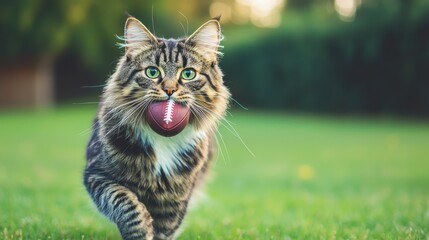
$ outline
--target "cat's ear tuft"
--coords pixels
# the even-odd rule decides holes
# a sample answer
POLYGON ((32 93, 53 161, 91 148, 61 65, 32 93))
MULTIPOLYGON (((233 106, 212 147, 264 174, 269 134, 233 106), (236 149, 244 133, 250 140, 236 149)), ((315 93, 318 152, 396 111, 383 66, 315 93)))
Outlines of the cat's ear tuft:
POLYGON ((219 21, 215 19, 212 19, 207 22, 197 29, 191 36, 187 38, 186 43, 192 46, 201 54, 202 54, 205 59, 211 62, 217 61, 217 55, 221 55, 221 52, 218 50, 223 47, 219 45, 221 40, 222 40, 221 29, 219 21))
POLYGON ((133 51, 148 45, 156 43, 157 41, 156 37, 143 25, 140 21, 133 17, 129 17, 126 22, 125 24, 124 31, 124 39, 122 39, 126 42, 124 44, 120 44, 120 46, 125 47, 127 53, 128 52, 133 51))

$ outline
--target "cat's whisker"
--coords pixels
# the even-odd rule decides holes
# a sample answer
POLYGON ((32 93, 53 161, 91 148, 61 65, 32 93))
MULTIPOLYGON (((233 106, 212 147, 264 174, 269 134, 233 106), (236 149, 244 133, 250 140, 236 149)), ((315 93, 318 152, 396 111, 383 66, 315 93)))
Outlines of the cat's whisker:
POLYGON ((244 110, 248 111, 246 110, 250 110, 242 105, 242 104, 232 97, 229 98, 232 100, 240 107, 244 110))
POLYGON ((121 122, 125 123, 130 122, 133 127, 137 127, 141 125, 143 117, 143 113, 144 113, 147 107, 152 101, 154 100, 149 97, 145 96, 139 103, 130 110, 129 110, 127 114, 123 119, 122 117, 121 122))
MULTIPOLYGON (((97 129, 95 126, 96 123, 93 123, 89 128, 81 132, 79 135, 82 135, 89 134, 93 128, 93 131, 97 130, 102 127, 101 126, 101 124, 97 129)), ((106 114, 106 115, 110 115, 112 110, 109 110, 106 114)), ((109 101, 105 100, 100 103, 102 103, 107 104, 108 102, 109 101)), ((122 107, 124 105, 130 104, 131 103, 126 103, 122 105, 120 106, 122 107)), ((108 122, 112 116, 110 118, 106 119, 106 122, 108 122)))
POLYGON ((138 120, 131 121, 131 119, 133 119, 137 112, 139 112, 142 107, 145 103, 145 100, 142 100, 140 101, 129 109, 125 115, 121 120, 121 123, 124 124, 129 123, 127 122, 132 122, 132 124, 130 124, 134 126, 138 124, 136 123, 138 120))
POLYGON ((225 165, 226 165, 226 160, 230 161, 229 153, 222 135, 219 130, 213 128, 209 130, 211 131, 210 132, 214 133, 213 134, 217 145, 221 156, 225 165), (222 144, 222 145, 219 143, 218 136, 220 137, 222 144), (225 159, 225 155, 223 152, 223 148, 225 149, 226 153, 226 157, 225 159))
POLYGON ((202 105, 196 102, 194 103, 199 106, 201 110, 205 111, 216 116, 217 117, 221 120, 220 123, 229 131, 236 137, 237 137, 247 150, 254 158, 255 156, 255 155, 250 149, 239 134, 230 122, 223 116, 222 116, 211 110, 202 106, 202 105), (224 122, 228 125, 226 125, 222 122, 224 122))
MULTIPOLYGON (((133 103, 135 101, 131 101, 129 102, 125 102, 125 103, 110 109, 106 114, 109 115, 114 111, 118 110, 122 110, 122 108, 133 103)), ((97 128, 95 128, 95 123, 93 123, 90 127, 84 130, 77 135, 83 136, 82 135, 90 134, 89 133, 93 130, 97 130, 102 126, 100 126, 97 128)), ((100 105, 102 103, 106 104, 114 102, 115 101, 111 101, 105 100, 104 101, 100 101, 100 105)), ((105 120, 108 122, 113 116, 114 118, 114 115, 110 115, 112 116, 105 120)), ((137 101, 138 99, 134 100, 137 101)))
POLYGON ((130 111, 129 108, 136 104, 137 104, 142 100, 140 99, 136 99, 134 100, 133 100, 124 104, 122 104, 113 108, 107 112, 107 115, 111 115, 107 120, 106 118, 106 123, 117 117, 121 119, 121 120, 112 127, 106 134, 108 135, 119 128, 124 123, 124 119, 127 119, 129 112, 128 114, 126 113, 130 111), (117 112, 111 112, 116 110, 120 110, 120 112, 123 111, 123 113, 121 114, 117 112))
POLYGON ((179 23, 181 26, 184 32, 184 35, 187 36, 187 34, 185 30, 184 26, 180 21, 179 23))
MULTIPOLYGON (((224 163, 226 163, 225 159, 225 155, 223 153, 222 146, 219 142, 217 136, 218 133, 220 137, 223 145, 223 146, 225 149, 227 155, 227 159, 229 159, 229 153, 223 138, 222 134, 215 128, 213 127, 208 129, 214 134, 216 142, 219 147, 220 153, 224 161, 224 163)), ((198 118, 203 119, 208 117, 206 112, 205 112, 200 108, 193 108, 194 112, 194 116, 195 114, 198 118)))
MULTIPOLYGON (((178 11, 180 15, 184 16, 183 17, 186 21, 186 28, 185 36, 189 36, 188 30, 189 24, 188 19, 182 12, 178 11)), ((184 27, 183 28, 183 30, 185 30, 184 27)), ((180 25, 184 26, 182 24, 180 25)))

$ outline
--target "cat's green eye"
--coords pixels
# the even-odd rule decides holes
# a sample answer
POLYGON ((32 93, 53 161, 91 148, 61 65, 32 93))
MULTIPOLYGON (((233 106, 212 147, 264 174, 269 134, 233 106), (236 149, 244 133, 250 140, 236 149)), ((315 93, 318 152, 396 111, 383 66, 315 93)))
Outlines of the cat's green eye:
POLYGON ((147 70, 145 72, 147 77, 153 79, 158 78, 160 74, 160 72, 158 68, 152 66, 145 69, 147 70))
POLYGON ((191 80, 195 78, 196 74, 195 70, 191 68, 187 68, 182 71, 181 76, 184 80, 191 80))

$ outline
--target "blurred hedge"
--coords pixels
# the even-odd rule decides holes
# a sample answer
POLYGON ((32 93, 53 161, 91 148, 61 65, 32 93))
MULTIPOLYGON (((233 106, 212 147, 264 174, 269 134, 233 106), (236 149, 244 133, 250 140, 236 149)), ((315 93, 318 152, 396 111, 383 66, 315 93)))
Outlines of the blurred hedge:
MULTIPOLYGON (((232 23, 224 24, 226 40, 225 56, 221 61, 227 83, 231 88, 234 98, 245 105, 266 108, 328 112, 389 113, 419 115, 429 115, 429 0, 379 0, 363 1, 353 22, 341 22, 334 11, 334 0, 289 0, 283 10, 282 23, 280 27, 270 30, 232 23)), ((22 0, 18 1, 1 1, 0 6, 0 33, 4 47, 0 49, 0 60, 18 59, 40 55, 50 54, 56 57, 56 74, 58 90, 58 99, 78 97, 83 94, 82 85, 102 84, 114 68, 116 59, 123 52, 115 46, 115 34, 122 35, 126 11, 140 19, 152 29, 153 19, 157 35, 168 37, 183 36, 188 23, 182 13, 189 17, 189 31, 193 30, 209 17, 208 9, 212 0, 191 0, 105 1, 85 0, 43 1, 22 0)), ((224 0, 233 6, 235 0, 224 0)))
POLYGON ((332 24, 326 29, 322 30, 312 27, 301 30, 299 34, 286 30, 273 32, 259 40, 242 46, 238 45, 228 50, 222 62, 226 80, 233 92, 235 99, 248 106, 255 106, 263 108, 275 108, 310 111, 343 113, 386 113, 416 115, 429 115, 429 8, 422 8, 411 3, 407 6, 402 5, 386 9, 384 5, 367 7, 363 6, 354 22, 332 24))

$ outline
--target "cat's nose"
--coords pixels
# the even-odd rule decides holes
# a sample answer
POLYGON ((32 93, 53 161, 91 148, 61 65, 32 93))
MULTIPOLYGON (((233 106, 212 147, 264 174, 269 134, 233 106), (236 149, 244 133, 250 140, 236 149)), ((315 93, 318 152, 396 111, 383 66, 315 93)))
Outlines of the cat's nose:
POLYGON ((177 83, 172 80, 166 80, 162 85, 162 89, 166 92, 168 96, 171 96, 173 93, 177 91, 177 83))

